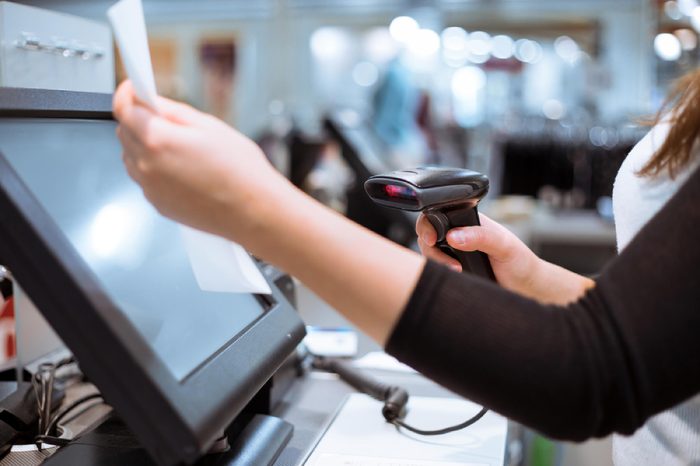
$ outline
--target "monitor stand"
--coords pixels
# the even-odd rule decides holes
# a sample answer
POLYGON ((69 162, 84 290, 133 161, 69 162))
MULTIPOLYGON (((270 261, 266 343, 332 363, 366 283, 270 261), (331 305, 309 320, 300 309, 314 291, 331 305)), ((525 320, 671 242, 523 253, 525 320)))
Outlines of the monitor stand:
MULTIPOLYGON (((79 438, 60 450, 42 464, 46 466, 152 466, 156 465, 122 421, 113 413, 95 429, 79 438)), ((272 466, 279 456, 293 434, 293 426, 279 418, 266 415, 256 414, 239 434, 230 439, 230 447, 226 452, 208 454, 195 464, 198 466, 240 466, 249 465, 272 466)))

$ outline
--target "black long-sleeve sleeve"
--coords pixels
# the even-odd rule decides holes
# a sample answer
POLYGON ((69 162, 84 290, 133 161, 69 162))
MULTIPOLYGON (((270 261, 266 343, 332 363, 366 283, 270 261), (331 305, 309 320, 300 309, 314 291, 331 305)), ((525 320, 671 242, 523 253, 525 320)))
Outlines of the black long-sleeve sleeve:
POLYGON ((508 291, 480 278, 457 273, 435 263, 427 264, 412 295, 387 344, 387 351, 444 386, 470 399, 555 438, 581 440, 614 432, 632 434, 649 416, 675 405, 700 391, 700 169, 696 171, 675 196, 639 233, 623 252, 606 267, 596 281, 596 286, 575 303, 564 307, 543 305, 508 291))

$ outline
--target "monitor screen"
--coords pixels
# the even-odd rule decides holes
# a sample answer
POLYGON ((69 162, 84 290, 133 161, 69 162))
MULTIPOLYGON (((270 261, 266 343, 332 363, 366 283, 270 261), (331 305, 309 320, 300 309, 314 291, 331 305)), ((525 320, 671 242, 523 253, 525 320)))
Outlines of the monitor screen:
POLYGON ((115 133, 116 123, 110 118, 110 95, 0 88, 0 256, 32 301, 80 363, 80 367, 159 465, 190 464, 202 457, 268 381, 305 335, 303 322, 274 283, 270 283, 271 295, 206 291, 200 288, 203 262, 190 263, 192 236, 183 234, 182 227, 160 216, 145 199, 139 187, 128 177, 121 159, 121 148, 115 133))
POLYGON ((138 185, 128 177, 121 159, 121 148, 115 134, 116 122, 99 120, 5 119, 0 126, 1 149, 4 156, 91 269, 105 290, 177 379, 182 380, 264 313, 263 305, 255 296, 248 294, 202 291, 195 278, 179 226, 159 215, 145 199, 138 185))

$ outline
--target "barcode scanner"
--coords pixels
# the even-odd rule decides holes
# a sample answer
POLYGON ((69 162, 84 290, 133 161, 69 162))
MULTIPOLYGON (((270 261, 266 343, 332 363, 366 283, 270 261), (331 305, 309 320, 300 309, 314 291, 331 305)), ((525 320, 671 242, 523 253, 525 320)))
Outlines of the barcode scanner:
POLYGON ((454 249, 447 242, 446 236, 449 230, 458 227, 480 225, 477 206, 480 201, 488 192, 489 180, 484 174, 465 169, 422 167, 372 176, 364 184, 366 192, 375 203, 388 207, 411 211, 422 212, 437 232, 437 247, 443 252, 459 261, 464 273, 472 273, 494 281, 496 280, 487 255, 479 251, 467 252, 454 249))

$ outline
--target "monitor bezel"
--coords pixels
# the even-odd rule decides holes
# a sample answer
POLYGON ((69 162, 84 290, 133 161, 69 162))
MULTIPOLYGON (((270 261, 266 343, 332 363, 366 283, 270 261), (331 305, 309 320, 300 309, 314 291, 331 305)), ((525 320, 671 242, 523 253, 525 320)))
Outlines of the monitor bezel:
MULTIPOLYGON (((80 362, 82 370, 98 387, 106 399, 117 411, 158 464, 192 463, 204 454, 226 427, 270 377, 303 337, 304 327, 297 314, 274 284, 270 308, 241 334, 183 380, 177 380, 106 293, 88 266, 1 153, 0 154, 0 256, 48 321, 80 362)), ((32 112, 31 117, 76 118, 58 113, 42 115, 32 112)))

